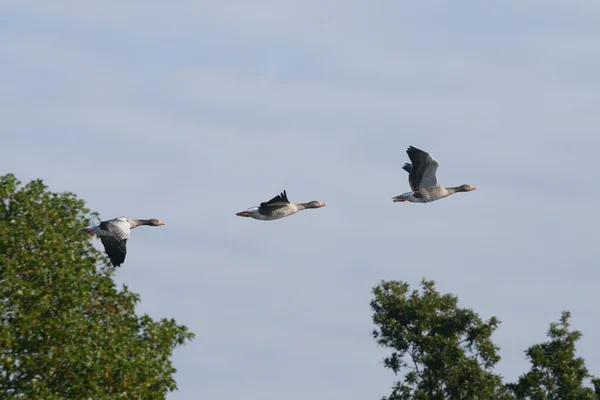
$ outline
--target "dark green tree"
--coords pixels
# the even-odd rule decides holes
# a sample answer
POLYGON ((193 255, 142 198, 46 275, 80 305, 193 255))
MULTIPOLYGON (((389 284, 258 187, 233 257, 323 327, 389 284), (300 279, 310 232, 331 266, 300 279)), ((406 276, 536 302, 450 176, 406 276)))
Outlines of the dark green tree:
POLYGON ((519 378, 518 383, 509 385, 514 392, 517 399, 542 400, 595 400, 600 399, 600 379, 592 377, 585 366, 584 358, 575 357, 575 344, 583 335, 578 331, 570 329, 569 319, 570 312, 563 312, 559 323, 552 323, 548 332, 549 341, 532 346, 525 352, 532 365, 531 370, 519 378), (583 386, 586 379, 591 379, 595 389, 583 386))
POLYGON ((456 297, 449 294, 441 295, 436 291, 435 282, 422 280, 422 294, 417 290, 410 291, 407 283, 392 281, 383 282, 373 289, 374 297, 371 303, 376 328, 372 333, 379 345, 393 349, 392 354, 384 359, 384 365, 404 377, 393 388, 388 400, 425 400, 470 399, 476 400, 511 399, 501 381, 501 377, 493 372, 494 365, 501 359, 497 353, 498 348, 491 342, 491 336, 500 322, 494 317, 485 322, 472 310, 458 307, 456 297))
POLYGON ((93 248, 87 236, 78 231, 98 217, 85 208, 84 202, 71 193, 51 193, 40 179, 23 186, 13 175, 0 176, 0 399, 26 398, 31 399, 164 399, 167 393, 176 389, 170 357, 174 348, 192 339, 194 335, 173 320, 154 321, 148 315, 136 316, 134 307, 141 299, 125 287, 118 291, 112 278, 113 270, 102 253, 93 248))

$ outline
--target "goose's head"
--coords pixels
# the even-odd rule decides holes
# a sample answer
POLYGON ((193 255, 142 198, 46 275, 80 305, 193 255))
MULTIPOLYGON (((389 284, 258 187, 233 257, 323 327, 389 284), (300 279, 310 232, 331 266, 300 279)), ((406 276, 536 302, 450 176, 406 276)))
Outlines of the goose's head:
POLYGON ((464 184, 458 187, 459 191, 466 192, 472 191, 477 189, 476 187, 468 184, 464 184))
POLYGON ((324 207, 327 205, 323 202, 319 201, 310 201, 312 202, 305 203, 305 208, 319 208, 324 207))

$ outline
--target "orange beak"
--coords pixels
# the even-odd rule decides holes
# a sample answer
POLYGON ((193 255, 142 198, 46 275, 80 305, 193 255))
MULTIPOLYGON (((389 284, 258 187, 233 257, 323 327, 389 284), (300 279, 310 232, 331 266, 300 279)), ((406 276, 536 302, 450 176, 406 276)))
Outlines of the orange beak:
POLYGON ((244 211, 236 213, 237 216, 244 217, 249 217, 253 214, 249 211, 244 211))
POLYGON ((158 222, 159 226, 166 225, 163 221, 160 221, 158 222))
POLYGON ((321 207, 327 206, 326 205, 326 203, 322 202, 320 202, 321 207))

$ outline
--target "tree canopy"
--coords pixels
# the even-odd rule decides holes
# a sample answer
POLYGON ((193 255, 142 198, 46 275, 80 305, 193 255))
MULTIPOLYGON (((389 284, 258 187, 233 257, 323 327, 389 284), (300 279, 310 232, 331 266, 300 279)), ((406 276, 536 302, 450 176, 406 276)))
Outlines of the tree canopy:
POLYGON ((23 186, 12 174, 0 177, 0 349, 0 397, 4 399, 19 398, 59 399, 70 398, 130 398, 161 399, 177 387, 173 377, 175 370, 170 359, 173 349, 192 339, 194 334, 172 319, 154 320, 147 315, 137 316, 134 308, 141 298, 126 287, 118 290, 112 278, 114 271, 103 254, 93 247, 88 236, 78 231, 98 218, 86 208, 84 202, 71 193, 51 193, 41 180, 35 180, 23 186))
POLYGON ((532 365, 531 370, 520 377, 517 384, 509 384, 518 399, 545 400, 594 400, 600 398, 600 379, 594 377, 588 372, 583 358, 575 356, 575 342, 581 338, 582 334, 578 331, 571 330, 569 320, 570 312, 563 312, 559 323, 551 323, 548 333, 549 341, 531 346, 525 353, 532 365), (583 385, 585 379, 590 379, 595 389, 590 388, 583 385))
POLYGON ((422 280, 422 293, 410 289, 408 283, 396 281, 384 281, 373 289, 374 298, 371 303, 375 328, 372 333, 378 344, 392 349, 391 355, 384 358, 383 365, 402 377, 396 382, 387 400, 406 400, 410 399, 433 400, 476 399, 581 400, 600 399, 600 381, 589 374, 583 359, 575 356, 575 343, 581 336, 581 332, 569 330, 569 312, 563 313, 560 323, 552 323, 548 334, 550 341, 530 347, 525 353, 532 364, 531 370, 520 377, 517 383, 503 383, 501 376, 493 371, 500 358, 499 349, 493 342, 491 336, 500 323, 494 316, 485 322, 473 310, 459 307, 457 297, 450 294, 443 295, 436 291, 434 281, 422 280), (595 389, 584 386, 585 379, 591 379, 595 389))

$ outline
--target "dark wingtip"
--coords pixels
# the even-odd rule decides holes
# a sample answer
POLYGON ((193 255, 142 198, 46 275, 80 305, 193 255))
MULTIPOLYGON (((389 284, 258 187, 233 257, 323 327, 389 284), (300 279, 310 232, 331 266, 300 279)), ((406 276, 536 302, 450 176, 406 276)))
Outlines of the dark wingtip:
POLYGON ((408 163, 405 163, 403 167, 401 168, 403 169, 407 172, 410 173, 412 169, 412 164, 408 163))
POLYGON ((111 257, 111 263, 115 268, 120 266, 124 263, 124 259, 114 259, 114 261, 111 257))

